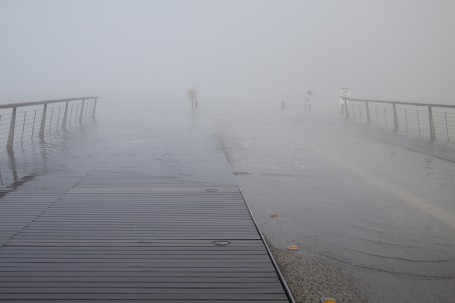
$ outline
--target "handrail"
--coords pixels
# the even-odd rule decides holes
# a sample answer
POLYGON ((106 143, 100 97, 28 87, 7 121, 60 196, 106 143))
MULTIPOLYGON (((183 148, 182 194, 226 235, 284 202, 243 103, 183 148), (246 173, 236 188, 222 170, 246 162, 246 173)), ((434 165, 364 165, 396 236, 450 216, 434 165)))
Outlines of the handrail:
MULTIPOLYGON (((44 141, 45 132, 49 133, 53 130, 58 131, 59 128, 66 130, 69 126, 77 124, 82 125, 84 121, 91 120, 95 120, 95 114, 98 97, 93 96, 89 97, 81 97, 60 99, 4 104, 0 105, 0 110, 9 109, 13 111, 3 116, 9 117, 9 126, 2 129, 0 123, 0 136, 3 130, 8 132, 6 146, 9 154, 13 151, 13 146, 15 142, 16 124, 22 124, 22 128, 20 134, 20 143, 24 138, 24 134, 31 133, 31 139, 35 133, 35 129, 39 124, 39 138, 44 141), (43 109, 38 109, 27 111, 18 112, 16 109, 29 106, 39 106, 42 105, 43 109), (49 106, 50 110, 47 105, 64 103, 64 106, 49 106), (28 125, 31 129, 26 132, 24 131, 28 125), (74 104, 76 109, 73 117, 74 104), (76 104, 72 103, 70 108, 70 102, 76 102, 76 104), (56 117, 54 119, 54 109, 56 117), (45 117, 50 116, 48 120, 45 117), (27 117, 29 120, 27 123, 27 117)), ((0 111, 0 122, 2 122, 2 115, 0 111)))
POLYGON ((366 99, 360 98, 340 97, 343 101, 342 110, 345 114, 346 120, 350 119, 350 111, 352 110, 353 119, 356 120, 356 109, 353 105, 353 102, 359 102, 358 107, 358 117, 361 121, 365 121, 369 126, 374 121, 378 127, 380 123, 378 117, 381 117, 385 122, 386 129, 391 125, 388 121, 392 121, 393 130, 397 131, 405 126, 406 133, 412 131, 412 121, 415 121, 415 129, 420 138, 422 129, 428 130, 431 140, 435 140, 438 136, 444 138, 448 141, 452 141, 454 136, 455 120, 455 105, 395 101, 366 99), (374 111, 370 111, 370 103, 379 103, 391 105, 387 111, 384 104, 378 115, 377 106, 374 106, 374 111), (422 107, 427 108, 424 110, 412 109, 412 107, 422 107), (434 112, 434 108, 444 108, 444 111, 441 110, 434 112), (377 118, 374 120, 371 117, 374 113, 377 118), (351 100, 351 109, 349 109, 348 104, 351 100), (386 112, 391 111, 392 117, 386 112))
POLYGON ((429 106, 434 107, 451 108, 455 108, 455 105, 440 104, 422 103, 411 102, 397 101, 380 100, 366 99, 344 98, 348 101, 351 101, 379 103, 394 104, 403 105, 422 106, 428 107, 429 106))
POLYGON ((16 107, 22 107, 40 105, 56 103, 73 101, 82 100, 86 99, 85 100, 97 99, 100 97, 94 96, 90 97, 86 97, 68 98, 62 99, 44 100, 40 101, 24 102, 18 103, 0 104, 0 109, 4 109, 16 107))

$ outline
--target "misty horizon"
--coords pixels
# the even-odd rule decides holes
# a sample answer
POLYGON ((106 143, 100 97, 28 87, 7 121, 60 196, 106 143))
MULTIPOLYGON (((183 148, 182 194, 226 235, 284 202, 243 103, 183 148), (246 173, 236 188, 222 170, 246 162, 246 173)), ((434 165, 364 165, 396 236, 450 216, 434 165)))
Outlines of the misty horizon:
POLYGON ((281 100, 303 100, 305 89, 311 88, 316 91, 315 102, 336 105, 340 87, 351 87, 352 97, 434 103, 455 104, 452 91, 455 83, 455 3, 451 1, 342 1, 103 1, 15 1, 1 0, 0 5, 1 70, 0 77, 0 102, 4 103, 94 95, 108 99, 123 98, 155 98, 184 99, 188 87, 198 87, 201 100, 246 99, 275 98, 281 100))
POLYGON ((20 302, 86 300, 92 301, 253 302, 417 302, 452 302, 455 276, 455 95, 455 0, 399 0, 373 1, 351 0, 0 0, 0 194, 0 299, 20 302), (373 100, 404 102, 369 102, 373 100))

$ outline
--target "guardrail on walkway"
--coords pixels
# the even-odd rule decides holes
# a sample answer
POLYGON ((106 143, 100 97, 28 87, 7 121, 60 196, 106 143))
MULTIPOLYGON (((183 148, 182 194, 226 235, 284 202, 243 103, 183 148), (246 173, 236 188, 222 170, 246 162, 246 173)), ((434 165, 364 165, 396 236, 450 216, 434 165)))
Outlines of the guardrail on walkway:
POLYGON ((434 104, 412 103, 395 101, 373 100, 363 99, 343 98, 345 103, 345 110, 344 112, 346 119, 368 124, 369 125, 373 124, 379 127, 393 130, 401 133, 430 138, 432 140, 451 141, 455 141, 455 105, 434 104))
POLYGON ((44 140, 45 135, 60 129, 65 130, 72 126, 78 125, 83 125, 85 121, 95 120, 95 116, 96 106, 98 97, 80 97, 76 98, 72 98, 53 100, 6 104, 0 105, 0 146, 6 146, 8 152, 13 151, 13 146, 18 143, 22 143, 25 139, 33 139, 36 135, 42 140, 44 140))

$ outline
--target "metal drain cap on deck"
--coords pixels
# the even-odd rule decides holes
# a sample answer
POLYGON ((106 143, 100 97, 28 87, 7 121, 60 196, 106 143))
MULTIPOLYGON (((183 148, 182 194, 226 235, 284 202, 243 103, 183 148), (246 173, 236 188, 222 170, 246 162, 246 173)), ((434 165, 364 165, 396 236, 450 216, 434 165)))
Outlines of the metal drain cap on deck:
POLYGON ((214 241, 211 243, 217 246, 228 246, 232 243, 230 241, 222 240, 218 240, 214 241))

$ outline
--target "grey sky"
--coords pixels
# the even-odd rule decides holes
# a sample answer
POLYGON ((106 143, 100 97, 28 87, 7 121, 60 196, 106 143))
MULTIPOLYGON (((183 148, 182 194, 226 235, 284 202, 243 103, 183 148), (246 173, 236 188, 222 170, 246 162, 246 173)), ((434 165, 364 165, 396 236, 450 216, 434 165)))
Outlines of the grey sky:
POLYGON ((352 87, 354 97, 362 97, 434 102, 455 104, 455 0, 346 0, 342 1, 240 0, 227 1, 207 0, 126 1, 103 0, 72 1, 68 0, 0 0, 0 103, 95 94, 105 97, 156 96, 174 98, 185 97, 186 89, 193 85, 199 88, 202 97, 206 98, 275 96, 279 98, 299 98, 307 87, 316 89, 320 102, 335 102, 340 87, 352 87))

